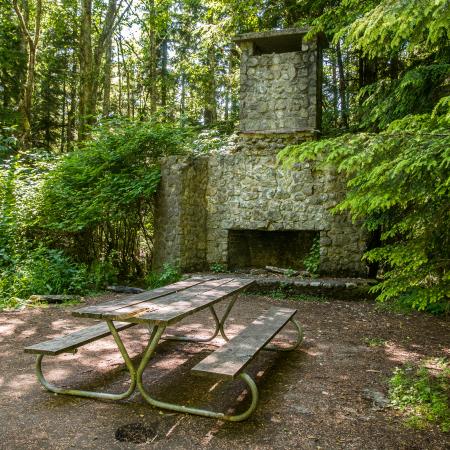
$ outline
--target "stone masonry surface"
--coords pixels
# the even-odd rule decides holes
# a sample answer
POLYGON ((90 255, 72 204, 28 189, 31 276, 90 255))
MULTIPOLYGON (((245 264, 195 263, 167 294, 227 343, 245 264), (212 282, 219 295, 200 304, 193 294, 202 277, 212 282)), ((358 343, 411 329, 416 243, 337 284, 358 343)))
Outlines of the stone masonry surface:
POLYGON ((164 261, 180 266, 184 270, 208 269, 212 263, 227 264, 228 250, 228 229, 264 230, 314 230, 320 233, 320 271, 324 274, 365 275, 366 270, 361 258, 365 245, 364 233, 345 215, 332 214, 331 210, 344 195, 345 186, 334 171, 319 171, 309 163, 298 164, 290 170, 280 167, 276 159, 277 153, 289 143, 311 139, 311 134, 254 136, 242 135, 231 149, 205 156, 171 157, 162 162, 162 183, 157 200, 154 268, 161 267, 164 261))
POLYGON ((240 85, 240 131, 260 131, 269 130, 281 132, 317 128, 317 97, 318 93, 317 76, 317 54, 316 43, 303 44, 303 51, 257 55, 253 55, 251 46, 242 45, 240 85))

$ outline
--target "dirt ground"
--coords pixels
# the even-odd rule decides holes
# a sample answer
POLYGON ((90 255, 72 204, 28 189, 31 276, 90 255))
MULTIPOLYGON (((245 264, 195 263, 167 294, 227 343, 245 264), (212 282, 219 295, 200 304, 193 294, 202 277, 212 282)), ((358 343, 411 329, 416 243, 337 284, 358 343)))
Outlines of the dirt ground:
MULTIPOLYGON (((34 356, 22 352, 23 347, 93 323, 72 317, 69 312, 78 306, 42 308, 0 313, 1 368, 0 375, 0 449, 138 449, 142 448, 175 449, 410 449, 450 449, 450 436, 434 428, 419 431, 406 428, 397 412, 389 408, 380 408, 369 398, 368 391, 387 395, 387 380, 396 366, 428 358, 450 356, 450 321, 423 315, 405 315, 377 311, 373 303, 343 301, 311 302, 274 299, 262 296, 242 295, 236 304, 227 324, 230 336, 235 334, 260 313, 274 304, 297 308, 297 317, 305 329, 305 341, 298 350, 288 353, 261 352, 249 367, 249 372, 256 378, 260 391, 260 402, 256 411, 246 422, 226 423, 216 420, 162 411, 149 406, 137 391, 126 401, 110 402, 50 394, 38 383, 34 374, 34 356), (132 443, 138 438, 146 439, 145 443, 132 443)), ((163 341, 144 375, 144 381, 151 393, 158 398, 223 411, 243 411, 249 401, 241 382, 224 383, 191 374, 190 369, 223 341, 217 339, 208 345, 163 341)), ((115 392, 127 389, 127 372, 110 336, 109 337, 82 347, 76 355, 63 355, 45 360, 44 369, 49 379, 60 385, 115 392)), ((145 328, 136 326, 122 333, 126 345, 136 364, 149 334, 145 328)), ((176 330, 206 335, 211 321, 206 313, 194 315, 176 330)), ((284 342, 293 335, 287 329, 279 338, 284 342)), ((115 296, 88 299, 86 303, 96 303, 115 296)), ((216 309, 223 312, 225 303, 216 309)))

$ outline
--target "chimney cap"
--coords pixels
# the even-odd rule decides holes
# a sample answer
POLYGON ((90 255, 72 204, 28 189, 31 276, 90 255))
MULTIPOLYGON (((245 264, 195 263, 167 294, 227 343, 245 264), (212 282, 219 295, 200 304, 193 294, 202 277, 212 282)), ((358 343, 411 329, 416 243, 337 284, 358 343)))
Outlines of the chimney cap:
MULTIPOLYGON (((264 53, 282 53, 287 52, 300 51, 301 49, 303 37, 310 31, 310 27, 304 27, 300 28, 291 28, 267 31, 265 32, 251 32, 238 35, 231 39, 238 45, 243 42, 253 42, 260 51, 264 53)), ((317 40, 322 45, 324 40, 324 35, 319 35, 317 40)))

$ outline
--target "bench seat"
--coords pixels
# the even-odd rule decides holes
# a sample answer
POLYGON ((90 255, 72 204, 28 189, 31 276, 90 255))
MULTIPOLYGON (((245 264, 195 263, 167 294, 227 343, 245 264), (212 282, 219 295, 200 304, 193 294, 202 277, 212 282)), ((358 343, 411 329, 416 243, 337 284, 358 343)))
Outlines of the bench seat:
MULTIPOLYGON (((57 355, 70 352, 79 347, 107 336, 111 334, 107 324, 103 322, 90 327, 85 328, 75 332, 49 340, 24 348, 25 353, 48 355, 57 355)), ((117 331, 121 331, 134 325, 134 323, 114 322, 117 331)))
POLYGON ((272 307, 265 313, 261 315, 239 334, 233 338, 226 344, 212 353, 194 367, 192 371, 198 374, 205 375, 213 375, 229 379, 233 379, 239 375, 250 362, 273 338, 287 323, 296 313, 298 310, 278 307, 272 307))

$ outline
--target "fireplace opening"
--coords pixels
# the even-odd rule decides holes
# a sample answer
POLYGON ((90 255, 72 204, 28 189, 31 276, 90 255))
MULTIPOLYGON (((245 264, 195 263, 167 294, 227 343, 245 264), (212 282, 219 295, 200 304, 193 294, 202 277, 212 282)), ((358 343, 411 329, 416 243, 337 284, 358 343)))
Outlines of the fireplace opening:
POLYGON ((299 270, 304 270, 303 261, 310 252, 315 238, 319 236, 319 232, 311 230, 291 230, 275 231, 253 230, 228 230, 228 265, 229 269, 263 268, 268 265, 283 268, 289 268, 299 270))

